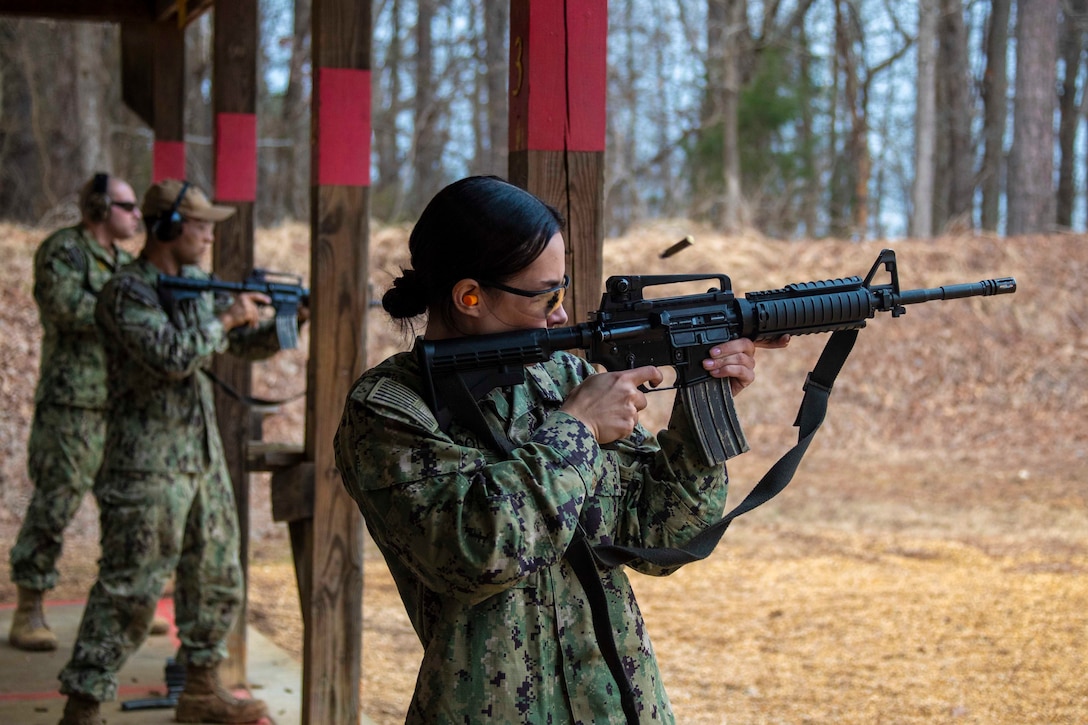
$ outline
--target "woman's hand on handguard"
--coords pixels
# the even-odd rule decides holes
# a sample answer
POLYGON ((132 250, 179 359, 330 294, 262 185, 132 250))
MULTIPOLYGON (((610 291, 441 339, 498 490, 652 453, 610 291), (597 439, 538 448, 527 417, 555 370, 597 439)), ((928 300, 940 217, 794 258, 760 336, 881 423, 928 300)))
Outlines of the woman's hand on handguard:
POLYGON ((606 444, 630 435, 638 421, 638 413, 647 406, 646 396, 638 387, 647 384, 653 388, 664 380, 661 372, 656 366, 644 366, 636 369, 613 372, 602 372, 589 377, 571 391, 561 407, 563 411, 579 419, 589 427, 599 444, 606 444))
POLYGON ((787 347, 790 338, 787 334, 777 338, 755 342, 746 338, 738 338, 712 348, 709 352, 709 357, 703 361, 703 366, 711 376, 721 378, 726 377, 730 378, 730 386, 734 395, 740 392, 755 380, 755 348, 775 349, 787 347))

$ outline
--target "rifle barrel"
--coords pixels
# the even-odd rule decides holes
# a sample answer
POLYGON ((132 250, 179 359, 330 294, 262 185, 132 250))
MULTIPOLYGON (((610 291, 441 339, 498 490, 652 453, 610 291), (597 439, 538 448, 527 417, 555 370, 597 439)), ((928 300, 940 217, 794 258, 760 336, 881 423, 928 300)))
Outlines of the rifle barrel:
POLYGON ((950 285, 927 289, 908 290, 899 294, 896 301, 903 305, 919 303, 935 300, 943 300, 963 298, 975 296, 991 296, 999 294, 1009 294, 1016 291, 1016 282, 1014 278, 1006 277, 1004 278, 983 280, 976 283, 967 283, 950 285))

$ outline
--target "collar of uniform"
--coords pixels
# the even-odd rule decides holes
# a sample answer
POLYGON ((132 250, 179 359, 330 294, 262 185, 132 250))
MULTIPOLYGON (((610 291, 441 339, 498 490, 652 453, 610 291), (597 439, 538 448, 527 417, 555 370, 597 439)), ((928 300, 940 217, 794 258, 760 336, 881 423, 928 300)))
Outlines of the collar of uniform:
POLYGON ((107 265, 112 268, 128 261, 125 257, 125 253, 120 247, 115 245, 115 253, 111 254, 101 246, 90 230, 81 225, 78 228, 79 237, 88 254, 95 259, 107 265))

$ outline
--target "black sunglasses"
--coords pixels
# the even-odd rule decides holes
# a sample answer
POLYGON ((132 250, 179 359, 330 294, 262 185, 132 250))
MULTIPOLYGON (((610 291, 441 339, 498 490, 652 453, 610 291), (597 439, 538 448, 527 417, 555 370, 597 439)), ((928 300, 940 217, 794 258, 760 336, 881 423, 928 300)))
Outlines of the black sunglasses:
POLYGON ((544 290, 530 291, 492 282, 480 282, 481 286, 495 289, 524 297, 538 297, 551 294, 553 296, 546 301, 545 316, 551 315, 562 303, 570 283, 569 275, 564 275, 562 282, 558 285, 544 290))
POLYGON ((138 206, 137 202, 117 201, 111 201, 111 206, 117 207, 125 211, 125 212, 132 213, 138 206))

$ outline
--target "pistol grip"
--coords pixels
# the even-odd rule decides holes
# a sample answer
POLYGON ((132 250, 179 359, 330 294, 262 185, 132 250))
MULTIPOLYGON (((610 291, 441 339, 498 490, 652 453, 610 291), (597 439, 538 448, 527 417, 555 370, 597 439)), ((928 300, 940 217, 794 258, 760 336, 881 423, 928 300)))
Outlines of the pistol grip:
POLYGON ((689 422, 699 441, 704 458, 709 465, 716 465, 749 450, 749 446, 737 416, 729 380, 711 377, 690 385, 680 388, 683 405, 689 422))

